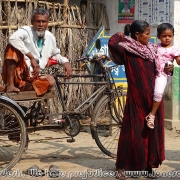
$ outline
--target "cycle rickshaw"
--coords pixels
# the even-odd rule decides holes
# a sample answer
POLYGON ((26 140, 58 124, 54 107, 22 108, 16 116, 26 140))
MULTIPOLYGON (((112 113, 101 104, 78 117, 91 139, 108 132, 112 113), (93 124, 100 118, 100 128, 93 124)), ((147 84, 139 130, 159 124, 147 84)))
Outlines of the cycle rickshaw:
MULTIPOLYGON (((90 122, 90 130, 92 137, 102 152, 111 157, 116 157, 119 135, 121 127, 126 94, 123 90, 122 86, 117 87, 112 76, 112 70, 118 66, 106 67, 104 63, 108 56, 98 53, 91 58, 86 56, 77 60, 80 61, 85 61, 85 63, 90 63, 93 67, 95 71, 91 72, 88 74, 73 74, 71 78, 89 78, 92 80, 88 82, 75 81, 71 82, 65 79, 64 75, 59 72, 59 67, 54 66, 48 67, 48 71, 50 70, 56 81, 56 88, 47 93, 42 97, 37 97, 35 92, 6 93, 1 93, 0 98, 0 170, 11 169, 19 160, 24 150, 28 147, 29 139, 28 133, 39 130, 63 129, 68 137, 70 142, 74 142, 74 137, 79 134, 81 127, 80 120, 83 114, 87 109, 91 109, 90 122), (61 86, 70 85, 68 84, 75 85, 73 84, 93 85, 93 90, 90 96, 76 107, 70 110, 67 108, 61 86), (46 107, 49 99, 55 95, 55 90, 57 95, 56 97, 61 103, 62 111, 57 114, 62 116, 63 122, 60 123, 41 125, 47 117, 53 116, 48 111, 46 107), (25 110, 18 104, 22 100, 34 100, 30 108, 25 110)), ((56 64, 56 62, 51 62, 51 65, 56 64)))

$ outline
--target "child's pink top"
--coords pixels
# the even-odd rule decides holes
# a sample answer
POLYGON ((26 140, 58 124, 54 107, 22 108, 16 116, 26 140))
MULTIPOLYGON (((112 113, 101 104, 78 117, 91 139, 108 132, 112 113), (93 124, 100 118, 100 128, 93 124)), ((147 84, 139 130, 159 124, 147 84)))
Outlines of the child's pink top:
POLYGON ((158 49, 157 53, 157 57, 155 61, 156 65, 156 69, 158 73, 159 75, 159 73, 163 73, 164 71, 164 67, 166 62, 169 61, 173 62, 175 57, 180 56, 180 48, 179 48, 175 46, 174 45, 168 48, 161 47, 161 43, 158 43, 157 45, 158 49))

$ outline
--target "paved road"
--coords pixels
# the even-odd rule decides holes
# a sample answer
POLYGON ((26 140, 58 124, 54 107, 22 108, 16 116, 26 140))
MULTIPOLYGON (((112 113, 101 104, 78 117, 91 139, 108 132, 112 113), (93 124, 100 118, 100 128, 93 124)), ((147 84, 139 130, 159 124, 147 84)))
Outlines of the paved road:
MULTIPOLYGON (((113 173, 115 169, 115 160, 106 156, 100 151, 89 133, 81 132, 76 138, 76 142, 72 143, 67 143, 66 140, 58 140, 38 142, 32 142, 30 143, 27 151, 23 155, 20 161, 16 165, 13 169, 13 172, 19 173, 18 177, 3 177, 3 179, 8 180, 16 180, 23 179, 21 180, 44 179, 48 180, 53 179, 58 179, 69 180, 67 179, 80 180, 84 179, 93 180, 103 180, 101 179, 113 180, 116 178, 112 177, 104 177, 109 173, 113 173), (20 177, 22 173, 26 171, 30 166, 36 165, 47 172, 50 165, 53 164, 58 166, 61 172, 63 177, 55 178, 49 178, 47 175, 40 178, 38 177, 31 177, 28 175, 24 174, 23 177, 20 177), (91 172, 91 177, 87 177, 87 172, 91 172), (67 175, 64 177, 63 173, 67 175)), ((157 172, 165 172, 162 174, 165 176, 171 176, 169 177, 161 177, 158 179, 168 179, 166 180, 175 179, 180 179, 180 134, 176 133, 166 130, 166 147, 166 159, 163 163, 157 170, 157 172), (173 174, 164 174, 173 170, 173 174), (170 177, 175 176, 177 177, 170 177)), ((36 138, 44 135, 47 136, 47 132, 42 132, 36 132, 31 135, 36 139, 36 138)), ((48 132, 48 136, 58 136, 58 132, 48 132)), ((141 177, 137 179, 148 179, 141 177)), ((135 178, 127 178, 131 180, 135 178)))

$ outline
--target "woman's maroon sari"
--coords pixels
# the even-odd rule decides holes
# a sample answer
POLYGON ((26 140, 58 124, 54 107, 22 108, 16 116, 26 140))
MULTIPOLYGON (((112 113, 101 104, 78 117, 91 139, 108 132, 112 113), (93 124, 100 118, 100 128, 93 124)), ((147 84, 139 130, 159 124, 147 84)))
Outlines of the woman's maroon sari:
MULTIPOLYGON (((155 77, 155 65, 154 61, 150 60, 132 52, 127 51, 119 42, 122 40, 117 33, 110 38, 109 43, 109 48, 112 59, 115 63, 120 64, 124 64, 128 84, 128 88, 127 97, 123 120, 123 123, 120 135, 117 154, 116 167, 121 169, 137 171, 144 170, 149 164, 153 167, 158 167, 162 162, 165 158, 164 149, 164 107, 162 102, 157 112, 155 120, 155 129, 149 129, 146 124, 145 118, 151 110, 153 100, 153 96, 155 77)), ((154 55, 154 50, 152 47, 151 50, 154 55)))

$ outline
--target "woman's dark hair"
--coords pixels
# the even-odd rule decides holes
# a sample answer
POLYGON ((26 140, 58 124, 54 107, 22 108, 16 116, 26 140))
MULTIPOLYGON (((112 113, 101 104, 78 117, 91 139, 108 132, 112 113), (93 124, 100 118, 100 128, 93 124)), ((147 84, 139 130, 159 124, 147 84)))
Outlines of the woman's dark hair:
POLYGON ((159 24, 157 28, 157 36, 160 36, 161 35, 163 31, 167 30, 171 30, 174 36, 174 27, 169 23, 161 23, 163 24, 159 24))
POLYGON ((130 24, 126 24, 124 28, 124 35, 129 36, 130 35, 130 31, 131 25, 130 24))
POLYGON ((37 8, 33 11, 31 18, 31 21, 35 20, 34 19, 35 14, 38 14, 43 15, 47 14, 49 18, 49 14, 48 10, 45 9, 41 7, 39 7, 37 8))
POLYGON ((141 20, 135 20, 131 25, 130 31, 131 33, 131 38, 135 39, 136 41, 136 35, 135 37, 136 32, 140 33, 140 34, 144 32, 145 31, 148 26, 149 28, 149 24, 145 21, 141 20))

